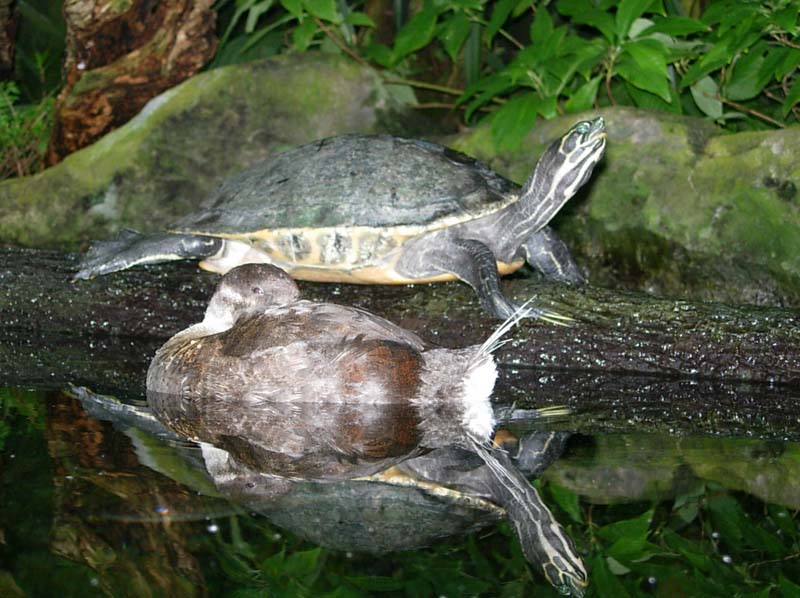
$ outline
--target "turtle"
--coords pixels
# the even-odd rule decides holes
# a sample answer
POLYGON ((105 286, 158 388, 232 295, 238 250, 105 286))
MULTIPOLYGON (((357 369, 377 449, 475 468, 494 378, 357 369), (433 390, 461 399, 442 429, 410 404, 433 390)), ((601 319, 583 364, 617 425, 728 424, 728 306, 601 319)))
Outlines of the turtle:
MULTIPOLYGON (((602 117, 578 122, 547 148, 523 187, 494 172, 487 164, 454 150, 428 141, 384 135, 349 134, 322 139, 276 155, 226 180, 211 194, 203 209, 184 217, 161 233, 146 235, 127 229, 112 240, 94 244, 84 257, 74 278, 87 279, 140 264, 189 259, 201 260, 201 268, 222 274, 245 262, 272 263, 301 280, 371 284, 406 284, 460 279, 472 286, 486 312, 503 320, 516 311, 517 305, 502 294, 500 276, 518 270, 526 261, 547 278, 576 284, 586 281, 567 248, 547 223, 588 179, 606 149, 606 126, 602 117)), ((542 309, 529 309, 528 316, 545 318, 555 315, 542 309)))

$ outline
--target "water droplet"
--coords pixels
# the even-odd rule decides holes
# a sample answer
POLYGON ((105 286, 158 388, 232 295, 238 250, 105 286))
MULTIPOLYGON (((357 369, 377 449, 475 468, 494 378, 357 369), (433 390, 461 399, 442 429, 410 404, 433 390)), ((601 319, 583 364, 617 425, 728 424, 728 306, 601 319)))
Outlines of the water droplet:
POLYGON ((726 564, 731 564, 733 561, 732 557, 729 555, 723 555, 722 557, 722 561, 726 564))

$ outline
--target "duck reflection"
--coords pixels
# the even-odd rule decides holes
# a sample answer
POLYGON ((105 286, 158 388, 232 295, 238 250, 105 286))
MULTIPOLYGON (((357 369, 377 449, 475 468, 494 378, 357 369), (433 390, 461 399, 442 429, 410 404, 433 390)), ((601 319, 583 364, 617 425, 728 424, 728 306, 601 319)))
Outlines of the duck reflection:
POLYGON ((203 321, 175 335, 156 353, 147 375, 148 403, 157 417, 176 434, 202 443, 206 467, 219 488, 251 506, 286 494, 295 480, 330 482, 399 473, 414 478, 438 481, 453 475, 449 483, 501 506, 513 524, 528 561, 539 565, 552 584, 565 593, 581 594, 587 583, 586 571, 571 542, 507 452, 491 446, 495 420, 489 400, 497 374, 491 353, 513 321, 507 321, 484 345, 458 350, 430 348, 416 335, 363 310, 331 304, 303 301, 293 280, 278 268, 265 264, 248 264, 232 270, 222 278, 209 304, 203 321))

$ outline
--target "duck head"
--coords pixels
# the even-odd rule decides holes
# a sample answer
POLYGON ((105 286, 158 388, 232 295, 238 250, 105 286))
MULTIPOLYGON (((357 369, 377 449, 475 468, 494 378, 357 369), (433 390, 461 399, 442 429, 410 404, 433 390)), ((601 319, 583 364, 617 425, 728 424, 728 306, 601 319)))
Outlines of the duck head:
POLYGON ((203 323, 208 327, 215 330, 228 330, 243 315, 265 310, 274 307, 285 305, 299 300, 300 292, 296 284, 288 274, 276 266, 264 263, 251 263, 232 269, 222 277, 208 305, 203 323))

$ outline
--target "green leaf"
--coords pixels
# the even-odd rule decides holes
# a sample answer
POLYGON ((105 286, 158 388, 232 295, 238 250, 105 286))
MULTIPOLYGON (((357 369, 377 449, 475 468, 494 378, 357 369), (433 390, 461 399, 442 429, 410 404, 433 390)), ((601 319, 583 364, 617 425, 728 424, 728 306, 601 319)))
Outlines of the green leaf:
POLYGON ((453 62, 456 62, 460 51, 469 33, 472 24, 463 11, 455 14, 444 23, 437 36, 440 41, 453 62))
POLYGON ((362 12, 355 11, 350 13, 344 18, 345 22, 351 25, 358 26, 364 26, 368 27, 375 28, 376 26, 375 22, 366 14, 362 12))
POLYGON ((619 75, 634 86, 657 95, 663 100, 668 103, 672 101, 665 55, 667 51, 662 44, 654 40, 645 39, 627 43, 623 47, 623 55, 615 68, 619 75))
POLYGON ((779 577, 778 585, 782 598, 800 598, 800 586, 787 579, 782 573, 779 577))
POLYGON ((652 0, 621 0, 616 12, 615 23, 615 29, 618 39, 625 39, 628 35, 631 26, 634 21, 642 15, 652 2, 652 0))
POLYGON ((769 15, 770 19, 770 22, 786 32, 794 31, 797 25, 798 11, 797 3, 792 3, 782 10, 780 10, 769 15))
POLYGON ((547 487, 549 493, 558 506, 566 512, 574 522, 580 523, 583 521, 582 512, 579 503, 578 495, 570 490, 561 486, 554 484, 549 484, 547 487))
POLYGON ((343 20, 337 8, 336 4, 336 0, 303 0, 303 4, 309 14, 324 21, 338 24, 343 20))
POLYGON ((565 104, 565 108, 567 112, 579 112, 591 109, 594 105, 595 100, 597 96, 597 92, 602 78, 601 76, 596 76, 585 83, 569 98, 565 104))
POLYGON ((689 68, 683 78, 680 85, 682 89, 684 89, 713 71, 728 63, 731 55, 728 40, 722 40, 716 44, 696 63, 689 68))
POLYGON ((512 150, 518 148, 524 138, 533 126, 540 108, 541 100, 532 93, 525 93, 509 100, 497 111, 493 114, 491 123, 492 137, 496 147, 501 150, 512 150))
POLYGON ((675 16, 654 18, 654 24, 641 32, 641 35, 647 35, 653 33, 661 33, 673 36, 685 36, 704 31, 709 31, 709 27, 701 21, 687 17, 675 16))
POLYGON ((748 526, 743 508, 735 498, 729 495, 722 495, 713 498, 707 502, 707 509, 711 516, 714 530, 719 533, 722 542, 738 551, 742 549, 748 526))
POLYGON ((800 48, 791 48, 787 53, 783 62, 777 70, 776 68, 776 76, 782 77, 787 75, 794 74, 797 69, 800 65, 800 48))
POLYGON ((680 536, 671 530, 666 529, 662 531, 661 538, 668 547, 678 552, 692 564, 698 570, 706 573, 712 570, 713 564, 709 556, 702 546, 680 536))
POLYGON ((472 22, 470 25, 469 34, 464 45, 463 60, 465 78, 468 85, 472 84, 480 79, 481 69, 481 35, 482 27, 479 23, 472 22))
POLYGON ((387 68, 392 65, 393 55, 391 49, 386 46, 387 45, 376 43, 366 45, 362 51, 364 56, 364 57, 375 62, 380 65, 387 68))
POLYGON ((474 96, 467 108, 465 114, 465 119, 468 123, 475 110, 476 110, 495 97, 499 96, 504 93, 513 88, 514 84, 507 75, 503 73, 484 78, 476 82, 476 84, 469 86, 456 102, 456 106, 459 106, 474 96))
POLYGON ((785 47, 780 47, 769 49, 759 70, 757 84, 764 88, 771 80, 780 78, 779 74, 783 64, 791 50, 785 47))
POLYGON ((675 90, 671 89, 672 102, 666 102, 659 96, 636 87, 626 81, 625 88, 636 106, 644 109, 655 110, 680 114, 682 110, 679 96, 675 90))
POLYGON ((306 17, 300 23, 294 30, 292 33, 292 39, 294 47, 301 52, 305 51, 309 46, 314 37, 318 31, 318 28, 313 19, 306 17))
POLYGON ((591 575, 591 581, 595 596, 622 598, 627 598, 631 595, 619 580, 611 571, 607 562, 602 556, 598 555, 592 560, 591 575))
POLYGON ((725 96, 729 99, 738 101, 751 99, 760 93, 764 85, 759 86, 759 73, 764 62, 763 52, 766 48, 766 43, 760 48, 754 48, 739 60, 734 67, 729 83, 725 87, 725 96))
POLYGON ((636 517, 613 523, 602 527, 597 530, 597 535, 603 539, 609 541, 616 541, 625 538, 630 538, 646 540, 654 512, 655 510, 651 509, 636 517))
POLYGON ((368 590, 372 592, 376 592, 399 591, 404 589, 405 583, 403 579, 397 579, 385 576, 349 576, 345 579, 351 583, 361 589, 368 590))
POLYGON ((281 4, 288 12, 292 14, 295 18, 300 19, 303 17, 304 13, 301 0, 281 0, 281 4))
POLYGON ((249 34, 254 31, 260 17, 270 9, 273 4, 273 0, 265 0, 263 1, 252 5, 248 12, 245 27, 245 32, 249 34))
POLYGON ((434 36, 436 23, 438 14, 432 5, 427 4, 424 8, 413 17, 400 31, 396 37, 393 52, 393 58, 394 62, 398 61, 409 54, 426 46, 431 42, 434 36))
POLYGON ((300 551, 289 554, 284 560, 282 573, 291 578, 304 578, 310 576, 316 569, 323 548, 318 547, 305 551, 300 551))
POLYGON ((716 82, 710 77, 706 76, 695 83, 690 87, 691 94, 697 107, 705 114, 713 118, 718 118, 722 116, 723 111, 722 102, 718 99, 719 89, 716 82))
POLYGON ((795 79, 792 88, 786 96, 782 105, 782 114, 783 118, 786 118, 792 109, 800 100, 800 77, 795 79))
POLYGON ((614 17, 609 13, 590 6, 585 0, 560 0, 557 4, 557 10, 563 15, 570 16, 575 23, 589 25, 600 30, 604 37, 610 42, 615 40, 615 24, 614 17))
POLYGON ((541 44, 545 44, 552 33, 554 28, 552 19, 546 9, 537 10, 537 12, 530 30, 530 37, 533 45, 541 44))
POLYGON ((501 0, 495 4, 486 30, 487 36, 487 43, 491 45, 493 38, 506 22, 512 10, 517 3, 517 0, 501 0))

